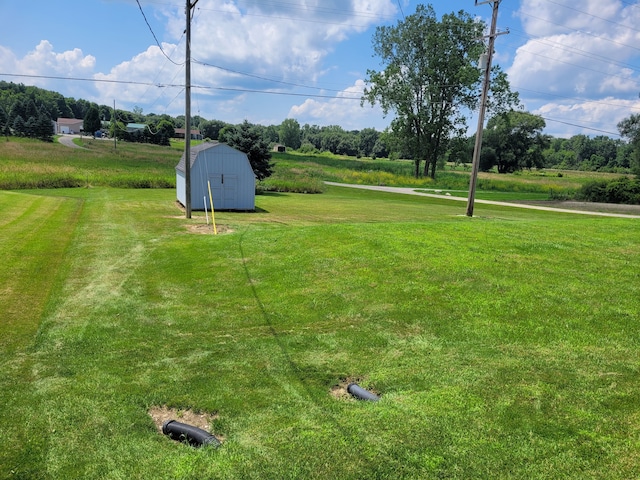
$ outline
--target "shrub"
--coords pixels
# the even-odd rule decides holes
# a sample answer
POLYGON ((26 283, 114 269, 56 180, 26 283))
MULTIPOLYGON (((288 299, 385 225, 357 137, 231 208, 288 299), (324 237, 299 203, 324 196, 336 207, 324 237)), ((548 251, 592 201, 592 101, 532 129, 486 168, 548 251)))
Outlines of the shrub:
POLYGON ((596 202, 626 204, 640 204, 640 180, 633 180, 627 177, 622 177, 614 180, 598 180, 592 181, 584 185, 578 193, 578 198, 585 201, 596 202))
POLYGON ((308 142, 304 142, 297 151, 300 153, 307 154, 319 154, 320 152, 314 145, 308 142))

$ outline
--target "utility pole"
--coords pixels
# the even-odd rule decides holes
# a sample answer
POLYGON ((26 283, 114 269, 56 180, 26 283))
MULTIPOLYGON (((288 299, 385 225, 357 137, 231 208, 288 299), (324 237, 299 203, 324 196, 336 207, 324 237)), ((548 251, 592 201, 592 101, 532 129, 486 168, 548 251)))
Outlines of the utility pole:
POLYGON ((117 126, 116 105, 116 101, 114 98, 113 118, 113 125, 114 145, 114 150, 117 150, 117 126))
POLYGON ((473 157, 467 209, 466 216, 473 217, 474 201, 479 165, 479 158, 482 145, 483 128, 490 82, 491 66, 495 43, 495 39, 497 36, 507 32, 496 33, 499 4, 501 0, 491 0, 483 1, 475 0, 475 6, 491 3, 493 4, 493 13, 488 45, 487 60, 485 64, 481 65, 484 70, 483 84, 479 115, 473 157))
POLYGON ((191 157, 191 11, 195 6, 199 0, 186 0, 186 47, 185 68, 186 72, 185 87, 185 180, 185 193, 186 199, 185 204, 186 218, 191 219, 191 167, 190 163, 191 157))

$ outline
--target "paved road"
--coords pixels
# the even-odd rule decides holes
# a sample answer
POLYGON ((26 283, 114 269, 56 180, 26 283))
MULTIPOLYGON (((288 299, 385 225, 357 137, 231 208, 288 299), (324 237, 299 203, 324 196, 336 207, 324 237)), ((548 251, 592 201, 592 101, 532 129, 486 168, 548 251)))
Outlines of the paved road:
MULTIPOLYGON (((481 204, 497 205, 518 208, 549 211, 564 213, 599 216, 623 218, 633 218, 640 219, 640 215, 606 212, 600 212, 549 207, 544 206, 485 200, 476 199, 474 203, 481 204)), ((453 196, 440 194, 434 194, 416 191, 414 188, 379 186, 373 186, 350 184, 345 184, 333 182, 324 182, 328 185, 363 189, 403 194, 409 194, 449 200, 468 202, 467 198, 453 196)))

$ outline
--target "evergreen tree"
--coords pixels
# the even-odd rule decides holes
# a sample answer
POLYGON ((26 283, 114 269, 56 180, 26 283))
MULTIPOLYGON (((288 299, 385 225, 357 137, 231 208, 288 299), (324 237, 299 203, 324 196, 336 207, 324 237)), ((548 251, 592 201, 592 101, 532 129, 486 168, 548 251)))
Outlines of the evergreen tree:
POLYGON ((25 121, 21 115, 17 115, 14 119, 12 125, 13 135, 20 137, 27 136, 27 127, 25 121))
POLYGON ((5 113, 5 109, 0 106, 0 135, 4 135, 8 137, 10 133, 9 124, 9 118, 6 112, 5 113))
POLYGON ((35 122, 34 127, 33 136, 43 141, 49 142, 53 142, 53 125, 51 120, 48 114, 43 113, 39 115, 35 122))
POLYGON ((262 136, 260 130, 254 125, 245 120, 243 123, 232 128, 225 132, 225 138, 228 145, 247 154, 249 161, 258 180, 263 180, 271 175, 273 166, 271 162, 271 155, 268 143, 262 136))
POLYGON ((92 104, 84 118, 83 124, 85 132, 90 134, 95 137, 95 132, 101 129, 101 124, 98 107, 92 104))

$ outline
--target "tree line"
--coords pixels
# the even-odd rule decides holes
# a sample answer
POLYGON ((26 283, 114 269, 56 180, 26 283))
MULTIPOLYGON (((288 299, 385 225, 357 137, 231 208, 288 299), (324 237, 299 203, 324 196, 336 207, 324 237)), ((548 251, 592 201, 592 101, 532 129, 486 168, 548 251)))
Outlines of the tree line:
MULTIPOLYGON (((623 123, 629 141, 602 136, 575 135, 569 138, 556 138, 543 134, 545 123, 541 117, 522 111, 511 110, 494 115, 489 119, 484 136, 479 168, 484 171, 496 170, 502 174, 524 169, 547 168, 624 173, 640 171, 635 138, 640 119, 632 116, 623 123)), ((65 97, 59 93, 25 85, 0 81, 0 134, 32 137, 50 141, 53 137, 52 122, 59 117, 85 119, 85 131, 98 131, 105 121, 110 122, 109 133, 122 140, 168 145, 177 128, 185 128, 185 115, 174 117, 164 114, 145 114, 138 106, 132 111, 118 110, 84 100, 65 97), (137 122, 148 126, 142 131, 128 132, 125 125, 137 122), (114 113, 117 121, 111 124, 114 113)), ((381 132, 373 128, 358 130, 346 130, 338 125, 322 126, 305 124, 301 126, 296 119, 286 119, 279 125, 264 126, 251 123, 252 133, 269 145, 280 144, 303 153, 315 154, 322 152, 358 157, 401 159, 413 159, 412 146, 397 136, 392 127, 381 132)), ((446 140, 436 160, 436 166, 449 162, 455 165, 468 166, 471 162, 475 136, 454 136, 446 140)), ((218 120, 209 120, 197 115, 192 118, 192 127, 200 131, 204 138, 226 142, 240 126, 218 120)))

